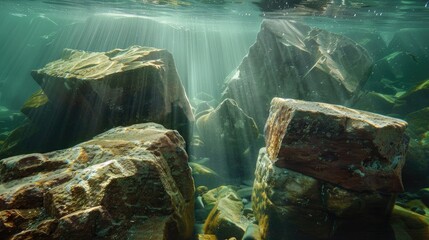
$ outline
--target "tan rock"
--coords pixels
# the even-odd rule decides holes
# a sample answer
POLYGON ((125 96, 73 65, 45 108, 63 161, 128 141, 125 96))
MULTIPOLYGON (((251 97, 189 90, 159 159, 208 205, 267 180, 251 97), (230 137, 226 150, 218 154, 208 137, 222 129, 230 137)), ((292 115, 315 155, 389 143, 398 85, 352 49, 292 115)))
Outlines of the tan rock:
POLYGON ((116 49, 106 52, 89 52, 65 49, 61 58, 48 64, 41 69, 32 72, 32 76, 42 89, 29 98, 22 110, 36 127, 38 132, 26 142, 17 142, 21 147, 15 146, 15 152, 8 148, 3 151, 10 150, 2 156, 8 156, 36 151, 45 152, 65 148, 87 140, 104 131, 113 127, 146 122, 156 122, 168 128, 178 130, 185 140, 190 142, 190 130, 194 120, 189 102, 179 77, 176 71, 172 55, 167 50, 145 47, 133 46, 127 49, 116 49), (34 142, 35 147, 29 143, 34 142))
POLYGON ((208 191, 202 195, 202 199, 205 206, 211 208, 221 199, 224 198, 228 198, 235 201, 241 201, 241 199, 238 195, 236 191, 229 186, 222 186, 215 188, 208 191))
POLYGON ((243 208, 242 202, 226 197, 219 200, 213 208, 206 220, 203 229, 205 234, 212 234, 216 235, 218 239, 230 239, 232 236, 240 240, 244 234, 247 227, 251 222, 241 215, 241 212, 243 208))
POLYGON ((186 239, 192 235, 194 218, 194 187, 190 169, 187 163, 187 155, 184 149, 185 143, 177 131, 168 130, 158 124, 148 123, 112 129, 88 141, 71 148, 42 154, 30 154, 3 159, 0 165, 2 175, 0 187, 0 208, 1 212, 20 211, 24 208, 35 208, 42 209, 43 215, 37 218, 32 218, 24 225, 6 219, 0 219, 0 223, 13 229, 4 233, 7 238, 23 239, 48 235, 56 239, 126 239, 134 233, 151 233, 153 226, 157 226, 156 233, 166 239, 175 236, 180 239, 186 239))
POLYGON ((270 158, 278 167, 286 167, 290 169, 343 187, 347 189, 358 191, 372 191, 379 190, 385 192, 399 192, 403 191, 401 172, 404 162, 409 138, 404 134, 407 123, 401 120, 367 112, 352 109, 337 105, 288 99, 274 98, 272 104, 265 129, 267 151, 270 158))

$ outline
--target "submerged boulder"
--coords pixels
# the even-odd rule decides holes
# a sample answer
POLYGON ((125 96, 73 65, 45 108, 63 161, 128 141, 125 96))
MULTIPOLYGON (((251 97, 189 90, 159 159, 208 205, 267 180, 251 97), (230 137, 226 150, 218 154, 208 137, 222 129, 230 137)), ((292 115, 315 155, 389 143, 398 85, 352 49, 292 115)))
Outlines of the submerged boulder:
POLYGON ((190 136, 189 131, 193 120, 193 116, 189 102, 176 70, 172 55, 167 50, 145 47, 133 46, 127 49, 116 49, 106 52, 89 52, 65 49, 61 58, 48 64, 41 69, 32 72, 32 76, 41 87, 44 92, 38 92, 29 99, 22 110, 39 130, 39 142, 54 142, 60 145, 54 147, 47 143, 43 151, 53 150, 70 146, 88 139, 101 132, 116 126, 147 122, 155 122, 163 125, 168 128, 178 130, 183 137, 188 141, 190 136))
POLYGON ((0 235, 2 239, 22 239, 62 239, 129 239, 136 235, 157 236, 161 239, 185 239, 191 237, 194 219, 193 211, 194 197, 194 187, 190 169, 187 163, 187 155, 184 149, 185 143, 182 137, 175 131, 166 129, 159 124, 147 123, 112 129, 88 141, 71 148, 42 154, 28 154, 3 159, 0 164, 0 217, 0 235))
POLYGON ((270 19, 263 22, 255 44, 250 48, 248 53, 238 68, 226 80, 226 87, 223 94, 224 98, 233 98, 245 112, 255 119, 259 127, 263 127, 267 116, 270 102, 273 97, 283 97, 339 104, 349 104, 360 90, 370 74, 372 64, 372 60, 367 51, 349 38, 316 28, 312 28, 303 24, 293 21, 270 19))
POLYGON ((270 114, 265 129, 267 151, 271 160, 279 167, 285 167, 316 178, 321 179, 354 191, 367 191, 402 192, 403 188, 401 176, 401 171, 404 164, 409 138, 405 134, 406 122, 401 120, 372 113, 352 109, 337 105, 288 99, 274 98, 271 105, 270 114))
POLYGON ((386 223, 394 202, 394 194, 383 194, 375 192, 367 192, 361 193, 344 189, 313 177, 285 168, 278 168, 269 158, 265 148, 261 148, 255 173, 255 179, 252 197, 252 202, 255 216, 258 221, 262 239, 280 240, 295 239, 329 239, 337 234, 337 230, 341 230, 345 226, 354 223, 356 233, 365 232, 369 227, 382 225, 386 223))
POLYGON ((243 207, 243 202, 235 200, 226 197, 220 199, 216 204, 212 210, 207 218, 203 229, 205 234, 212 234, 216 235, 218 239, 229 239, 233 237, 240 240, 243 236, 247 227, 250 223, 250 221, 244 218, 241 214, 243 207))
POLYGON ((223 176, 231 177, 248 178, 253 175, 254 158, 250 157, 246 157, 245 152, 253 148, 259 133, 258 129, 253 119, 246 114, 237 104, 233 99, 226 99, 213 110, 207 110, 205 114, 201 114, 196 121, 196 126, 200 137, 204 144, 204 148, 207 156, 215 160, 213 167, 221 167, 215 171, 227 171, 223 176))

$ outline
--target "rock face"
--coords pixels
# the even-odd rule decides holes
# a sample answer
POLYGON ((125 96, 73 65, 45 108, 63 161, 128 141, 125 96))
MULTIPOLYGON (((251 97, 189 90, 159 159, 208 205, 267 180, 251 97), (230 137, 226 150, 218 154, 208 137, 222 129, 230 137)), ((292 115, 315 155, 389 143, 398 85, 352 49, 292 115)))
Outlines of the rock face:
POLYGON ((368 192, 362 193, 350 191, 306 175, 284 168, 276 167, 269 157, 264 147, 262 148, 258 159, 252 197, 252 202, 255 216, 259 223, 260 232, 263 239, 283 240, 290 239, 329 239, 336 234, 337 229, 351 223, 355 223, 353 230, 357 232, 364 232, 367 225, 379 225, 385 223, 393 206, 394 194, 381 194, 374 192, 368 192))
POLYGON ((135 46, 125 49, 117 49, 107 52, 87 52, 68 49, 64 50, 62 58, 47 64, 44 68, 32 72, 32 76, 42 88, 43 92, 38 92, 29 99, 22 110, 30 119, 35 128, 40 132, 32 142, 51 142, 40 148, 42 152, 55 149, 67 147, 90 138, 99 133, 116 126, 147 122, 155 122, 163 125, 168 128, 178 130, 188 141, 190 125, 193 121, 193 116, 190 105, 176 70, 172 55, 165 50, 135 46))
POLYGON ((282 97, 339 104, 348 104, 359 91, 369 76, 372 64, 372 60, 367 51, 348 38, 319 29, 313 28, 293 21, 279 20, 264 20, 255 44, 250 48, 248 53, 238 68, 226 81, 226 88, 222 97, 235 99, 242 109, 255 119, 259 127, 263 127, 267 116, 270 102, 273 97, 282 97))
POLYGON ((246 158, 245 151, 255 146, 252 146, 258 137, 258 129, 253 119, 244 113, 234 100, 230 99, 226 99, 213 110, 209 110, 198 118, 196 122, 196 126, 201 139, 204 143, 206 155, 213 159, 217 166, 222 165, 220 169, 214 169, 219 172, 227 170, 226 176, 237 176, 244 178, 253 175, 253 171, 249 171, 250 167, 255 165, 251 158, 246 158), (221 162, 222 159, 226 159, 224 163, 221 162))
POLYGON ((22 155, 3 159, 0 164, 1 179, 0 192, 0 235, 2 239, 78 239, 133 239, 139 236, 155 236, 159 239, 186 239, 192 236, 193 224, 194 187, 190 169, 187 163, 187 155, 184 149, 184 139, 175 131, 166 129, 159 124, 147 123, 112 129, 88 141, 71 148, 47 153, 22 155))
POLYGON ((397 192, 403 191, 401 176, 401 171, 405 161, 405 157, 409 138, 404 134, 407 123, 401 120, 367 112, 347 108, 342 106, 289 99, 274 98, 271 107, 265 130, 267 151, 271 160, 279 167, 283 167, 339 185, 347 189, 358 191, 370 191, 397 192))

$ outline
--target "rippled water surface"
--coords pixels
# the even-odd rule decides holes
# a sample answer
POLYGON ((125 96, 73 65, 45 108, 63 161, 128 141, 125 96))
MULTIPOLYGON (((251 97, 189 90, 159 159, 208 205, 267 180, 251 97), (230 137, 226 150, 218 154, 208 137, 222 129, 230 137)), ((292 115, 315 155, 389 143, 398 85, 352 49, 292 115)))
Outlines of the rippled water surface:
POLYGON ((28 74, 31 69, 35 69, 58 57, 63 48, 73 48, 96 51, 104 51, 118 47, 125 48, 133 44, 154 46, 168 49, 173 53, 180 76, 191 96, 201 91, 219 94, 214 89, 218 89, 229 72, 236 67, 254 41, 263 18, 279 18, 292 19, 339 33, 352 29, 363 29, 377 31, 387 40, 399 29, 409 27, 426 29, 429 22, 429 8, 425 7, 425 1, 319 1, 325 4, 314 4, 315 1, 303 1, 299 4, 291 5, 280 4, 281 9, 275 9, 277 4, 265 4, 270 1, 220 0, 182 1, 166 0, 96 1, 97 0, 63 1, 2 1, 0 11, 0 81, 2 86, 0 102, 14 108, 19 108, 27 96, 38 87, 28 74))

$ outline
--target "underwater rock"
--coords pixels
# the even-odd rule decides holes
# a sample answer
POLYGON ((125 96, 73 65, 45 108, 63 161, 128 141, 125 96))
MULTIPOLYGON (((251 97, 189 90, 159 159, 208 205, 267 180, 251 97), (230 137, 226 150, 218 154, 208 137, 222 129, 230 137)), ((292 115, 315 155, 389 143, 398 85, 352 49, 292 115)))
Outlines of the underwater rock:
POLYGON ((204 234, 212 234, 216 235, 218 239, 229 239, 234 236, 237 239, 241 239, 244 234, 247 227, 251 222, 240 215, 243 209, 243 203, 239 200, 232 199, 228 197, 224 197, 219 200, 213 208, 210 213, 205 222, 204 227, 204 234))
POLYGON ((417 82, 421 81, 421 79, 417 80, 417 79, 412 78, 409 72, 416 68, 417 62, 415 62, 412 56, 405 52, 401 51, 396 51, 391 53, 376 61, 373 66, 371 74, 368 80, 368 86, 365 86, 365 88, 376 91, 380 91, 380 86, 379 82, 384 79, 390 80, 389 87, 392 88, 397 89, 397 91, 401 91, 406 89, 410 87, 417 82), (379 88, 377 90, 377 84, 379 88))
POLYGON ((372 63, 372 59, 366 50, 350 39, 327 31, 311 27, 292 21, 273 19, 264 19, 255 44, 250 48, 248 53, 238 68, 226 80, 226 87, 223 93, 223 98, 231 98, 237 101, 238 105, 250 116, 254 118, 260 129, 264 126, 268 111, 270 102, 273 97, 282 97, 347 105, 352 102, 354 97, 360 90, 370 74, 372 63))
POLYGON ((405 134, 406 122, 398 119, 372 113, 352 109, 337 105, 289 99, 274 98, 271 103, 270 114, 265 127, 266 145, 270 159, 279 167, 284 167, 340 186, 344 188, 356 191, 367 191, 402 192, 403 188, 401 176, 401 171, 404 164, 409 138, 405 134))
POLYGON ((429 106, 427 107, 419 110, 406 115, 405 118, 409 125, 409 131, 412 135, 417 137, 417 139, 422 139, 425 133, 429 132, 429 106))
POLYGON ((426 29, 414 28, 403 28, 396 31, 392 39, 389 43, 388 48, 388 52, 392 53, 402 51, 404 55, 403 61, 399 61, 397 65, 392 65, 395 70, 401 73, 401 78, 405 84, 410 83, 415 83, 429 78, 429 73, 428 69, 429 63, 429 42, 426 40, 429 39, 429 33, 426 29))
POLYGON ((235 201, 240 201, 241 203, 241 198, 240 198, 235 190, 230 186, 221 186, 210 190, 202 195, 202 199, 206 208, 212 209, 220 199, 224 198, 228 198, 235 201))
POLYGON ((260 232, 259 230, 259 226, 256 224, 249 224, 242 238, 242 240, 261 240, 260 232))
MULTIPOLYGON (((116 49, 106 52, 89 52, 65 49, 61 58, 48 64, 41 69, 32 72, 32 76, 42 88, 54 110, 54 114, 47 112, 40 112, 37 105, 26 104, 23 110, 33 122, 41 122, 40 118, 47 119, 54 117, 55 121, 59 121, 68 126, 60 131, 56 129, 50 130, 58 132, 57 141, 68 142, 72 139, 85 140, 101 132, 116 126, 147 122, 155 122, 163 125, 168 128, 177 130, 188 142, 190 125, 193 121, 193 116, 189 102, 176 70, 172 55, 167 50, 145 47, 133 46, 126 49, 116 49)), ((32 96, 33 102, 39 98, 32 96)))
POLYGON ((373 59, 373 60, 377 60, 382 58, 386 55, 387 47, 386 43, 382 38, 378 32, 374 31, 367 31, 350 29, 352 30, 348 31, 347 31, 343 33, 343 35, 348 37, 355 41, 361 46, 365 48, 373 59))
POLYGON ((268 158, 265 148, 261 148, 255 173, 255 179, 252 197, 252 202, 255 216, 259 223, 262 239, 306 239, 310 237, 318 239, 327 239, 335 235, 337 230, 341 230, 343 226, 355 222, 363 232, 367 225, 375 226, 385 224, 391 211, 394 200, 394 194, 382 194, 375 192, 367 192, 361 193, 347 190, 306 175, 284 168, 278 167, 268 158))
POLYGON ((161 124, 148 123, 114 128, 72 148, 41 154, 27 154, 4 159, 0 163, 0 212, 11 215, 5 212, 36 210, 43 213, 35 218, 16 217, 0 219, 0 226, 17 226, 12 229, 0 228, 0 233, 5 239, 24 234, 30 234, 29 238, 42 234, 42 229, 51 229, 47 239, 126 239, 135 235, 158 236, 162 239, 186 239, 192 236, 194 217, 194 187, 190 169, 188 165, 184 139, 176 131, 165 129, 161 124))
POLYGON ((395 97, 391 95, 383 94, 371 91, 363 94, 359 97, 355 104, 354 103, 352 108, 366 111, 373 112, 380 114, 387 114, 391 113, 395 103, 395 97))
POLYGON ((258 137, 258 129, 253 119, 244 113, 234 100, 230 99, 226 99, 216 107, 213 111, 209 111, 205 114, 200 116, 196 121, 196 126, 200 137, 204 144, 207 156, 211 159, 216 159, 218 166, 222 164, 218 162, 224 159, 226 161, 220 170, 214 169, 222 175, 245 179, 253 175, 254 163, 254 158, 246 158, 244 154, 248 149, 253 147, 253 144, 258 137), (228 171, 224 175, 218 170, 228 171))
POLYGON ((218 240, 216 236, 217 235, 211 234, 198 234, 198 240, 218 240))
POLYGON ((410 141, 408 150, 406 158, 407 160, 403 168, 402 173, 403 182, 404 186, 407 191, 416 191, 422 188, 429 186, 429 144, 420 142, 412 138, 410 141))
POLYGON ((320 195, 317 190, 319 189, 317 180, 313 178, 291 171, 275 167, 268 157, 263 147, 259 156, 255 173, 255 180, 253 190, 252 201, 254 213, 259 226, 262 239, 299 239, 305 236, 311 236, 321 238, 327 238, 333 234, 334 226, 333 219, 327 213, 316 208, 310 209, 307 204, 311 204, 310 201, 316 202, 320 195), (273 196, 280 201, 272 200, 273 196))
POLYGON ((399 97, 394 107, 393 112, 401 114, 405 114, 413 112, 429 106, 429 80, 421 82, 411 88, 404 94, 399 97))
POLYGON ((397 205, 395 205, 392 214, 391 221, 391 225, 395 233, 395 239, 401 239, 424 240, 429 239, 429 217, 414 212, 410 210, 397 205))

